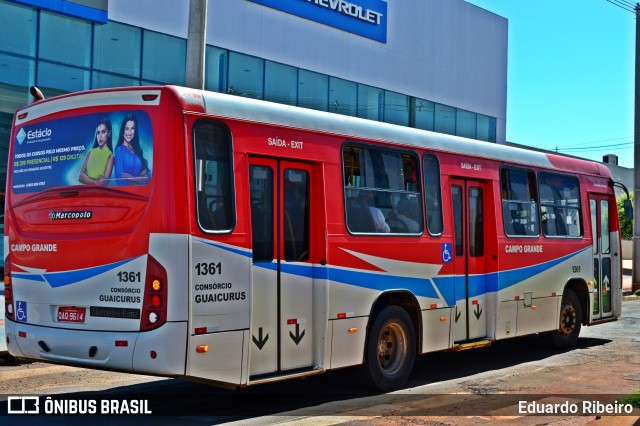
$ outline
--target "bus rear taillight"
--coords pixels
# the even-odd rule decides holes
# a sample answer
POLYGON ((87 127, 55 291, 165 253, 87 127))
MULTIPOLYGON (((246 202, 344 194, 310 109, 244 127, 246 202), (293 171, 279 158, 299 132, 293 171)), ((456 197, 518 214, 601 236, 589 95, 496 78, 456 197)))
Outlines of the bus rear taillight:
POLYGON ((14 313, 13 300, 12 285, 10 265, 10 254, 5 258, 4 273, 4 285, 5 307, 5 315, 7 319, 14 320, 14 313))
POLYGON ((140 326, 140 331, 148 331, 159 327, 166 322, 167 316, 167 275, 166 271, 158 261, 149 254, 147 264, 147 269, 142 314, 140 326))

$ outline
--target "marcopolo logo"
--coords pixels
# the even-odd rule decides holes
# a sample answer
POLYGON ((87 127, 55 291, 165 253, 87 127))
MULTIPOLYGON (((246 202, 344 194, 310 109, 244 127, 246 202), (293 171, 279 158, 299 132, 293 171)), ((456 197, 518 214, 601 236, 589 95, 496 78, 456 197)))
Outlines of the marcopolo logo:
POLYGON ((21 144, 22 144, 27 135, 23 128, 21 128, 16 137, 16 138, 20 145, 21 144))
POLYGON ((58 212, 53 210, 49 212, 49 220, 53 222, 57 220, 65 220, 82 219, 87 220, 92 218, 92 211, 87 210, 83 211, 74 211, 58 212))

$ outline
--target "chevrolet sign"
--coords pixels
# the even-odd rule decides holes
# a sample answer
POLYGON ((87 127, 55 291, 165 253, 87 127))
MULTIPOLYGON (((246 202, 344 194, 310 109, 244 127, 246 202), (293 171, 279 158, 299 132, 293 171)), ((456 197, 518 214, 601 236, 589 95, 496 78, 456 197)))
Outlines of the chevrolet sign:
POLYGON ((262 5, 310 20, 384 43, 386 43, 387 31, 387 2, 380 0, 290 0, 286 1, 278 0, 247 0, 262 5))

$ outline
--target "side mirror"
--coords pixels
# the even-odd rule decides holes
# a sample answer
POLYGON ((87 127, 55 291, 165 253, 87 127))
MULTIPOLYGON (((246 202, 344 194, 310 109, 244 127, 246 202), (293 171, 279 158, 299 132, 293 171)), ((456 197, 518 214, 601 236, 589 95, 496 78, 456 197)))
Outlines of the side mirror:
POLYGON ((627 199, 623 201, 623 206, 624 210, 625 218, 630 221, 633 221, 633 207, 631 199, 627 199))

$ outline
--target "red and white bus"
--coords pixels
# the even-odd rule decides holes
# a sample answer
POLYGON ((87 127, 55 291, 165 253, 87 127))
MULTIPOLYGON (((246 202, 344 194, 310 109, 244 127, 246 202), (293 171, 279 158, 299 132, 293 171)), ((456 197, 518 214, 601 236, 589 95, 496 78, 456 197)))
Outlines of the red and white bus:
POLYGON ((396 389, 408 378, 417 354, 485 346, 496 340, 544 332, 562 349, 576 343, 581 327, 618 319, 621 313, 621 257, 619 224, 612 178, 607 168, 601 164, 349 117, 221 94, 169 86, 87 91, 36 102, 16 112, 11 135, 5 217, 5 288, 6 334, 10 353, 16 357, 93 368, 209 381, 220 386, 241 387, 356 365, 365 381, 382 390, 396 389))

